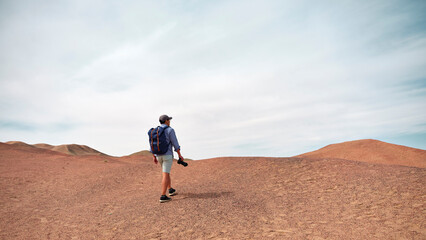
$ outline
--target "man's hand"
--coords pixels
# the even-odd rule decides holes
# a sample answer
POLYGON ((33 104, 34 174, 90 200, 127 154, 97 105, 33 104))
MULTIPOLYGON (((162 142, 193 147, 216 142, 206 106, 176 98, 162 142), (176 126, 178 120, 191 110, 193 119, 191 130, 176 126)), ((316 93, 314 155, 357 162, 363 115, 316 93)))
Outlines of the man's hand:
POLYGON ((153 159, 155 164, 158 164, 158 161, 155 155, 153 155, 153 159))
POLYGON ((180 160, 181 158, 183 162, 184 159, 181 154, 180 151, 180 149, 176 151, 178 154, 180 160))

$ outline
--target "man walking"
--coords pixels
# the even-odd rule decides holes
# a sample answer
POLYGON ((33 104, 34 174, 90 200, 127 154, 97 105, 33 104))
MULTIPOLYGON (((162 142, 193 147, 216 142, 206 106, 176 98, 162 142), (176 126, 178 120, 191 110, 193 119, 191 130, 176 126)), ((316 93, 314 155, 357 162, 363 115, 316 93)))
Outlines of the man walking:
POLYGON ((162 167, 162 194, 160 198, 160 203, 167 202, 171 200, 171 198, 167 197, 166 192, 168 188, 169 195, 172 196, 177 194, 176 190, 171 187, 171 179, 170 174, 171 168, 173 161, 174 156, 173 155, 172 146, 178 154, 179 158, 183 160, 183 158, 180 152, 180 148, 174 129, 170 127, 170 120, 173 118, 166 115, 161 115, 159 118, 160 123, 165 135, 168 148, 167 152, 164 154, 153 154, 154 163, 156 164, 159 162, 162 167))

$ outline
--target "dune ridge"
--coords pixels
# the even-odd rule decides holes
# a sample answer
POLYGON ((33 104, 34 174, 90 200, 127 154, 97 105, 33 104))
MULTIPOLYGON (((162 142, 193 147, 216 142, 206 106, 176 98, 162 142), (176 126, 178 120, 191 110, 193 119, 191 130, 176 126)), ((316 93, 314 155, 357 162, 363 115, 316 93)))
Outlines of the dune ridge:
POLYGON ((32 145, 38 148, 42 148, 45 149, 52 150, 52 148, 56 147, 54 146, 49 144, 41 143, 37 143, 39 144, 34 144, 32 145))
POLYGON ((26 147, 26 149, 31 148, 35 148, 37 147, 32 145, 21 141, 9 141, 4 143, 11 145, 18 146, 25 149, 26 147))
POLYGON ((152 156, 152 153, 148 150, 141 150, 143 151, 136 152, 132 154, 128 155, 131 156, 152 156))
POLYGON ((419 149, 385 142, 373 139, 363 139, 361 140, 357 140, 328 145, 320 149, 310 152, 298 155, 293 157, 310 158, 334 158, 366 162, 371 163, 386 164, 426 168, 426 150, 419 149))
POLYGON ((59 145, 52 148, 51 150, 68 154, 72 155, 76 155, 80 156, 85 155, 107 155, 103 153, 87 146, 85 145, 69 144, 65 144, 63 145, 59 145))
POLYGON ((28 148, 32 148, 33 150, 38 148, 39 149, 52 150, 50 151, 58 152, 70 155, 82 156, 87 155, 93 155, 108 156, 108 155, 101 152, 85 145, 71 144, 65 144, 56 146, 44 143, 40 143, 31 145, 21 141, 9 141, 5 143, 7 144, 17 146, 28 149, 28 148))

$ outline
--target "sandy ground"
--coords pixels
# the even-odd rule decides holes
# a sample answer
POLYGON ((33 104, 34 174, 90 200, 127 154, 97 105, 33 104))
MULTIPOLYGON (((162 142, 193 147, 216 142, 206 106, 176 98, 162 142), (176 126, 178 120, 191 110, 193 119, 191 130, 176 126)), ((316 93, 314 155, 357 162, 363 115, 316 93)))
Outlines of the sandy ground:
POLYGON ((424 168, 377 164, 337 159, 273 158, 221 158, 190 162, 189 166, 185 168, 174 163, 172 169, 172 185, 179 193, 171 202, 159 204, 161 176, 160 167, 152 162, 151 158, 146 156, 134 156, 119 158, 104 156, 72 156, 41 149, 25 149, 0 143, 0 239, 426 239, 426 172, 424 168))
POLYGON ((364 139, 360 140, 350 141, 335 144, 331 144, 315 151, 302 154, 294 157, 311 158, 317 159, 320 158, 334 158, 361 161, 371 163, 375 163, 395 165, 419 167, 420 168, 426 168, 426 152, 425 150, 384 142, 372 139, 364 139))

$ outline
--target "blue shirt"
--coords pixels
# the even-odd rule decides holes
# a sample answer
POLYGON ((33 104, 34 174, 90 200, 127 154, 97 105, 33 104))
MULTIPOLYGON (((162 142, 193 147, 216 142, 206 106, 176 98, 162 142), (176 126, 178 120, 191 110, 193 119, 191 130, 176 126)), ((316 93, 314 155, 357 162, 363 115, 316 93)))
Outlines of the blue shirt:
MULTIPOLYGON (((165 130, 166 138, 167 142, 169 145, 168 151, 163 155, 173 155, 172 147, 174 147, 175 151, 180 150, 180 148, 175 132, 173 128, 169 127, 168 126, 165 130)), ((159 127, 165 128, 167 125, 165 124, 163 124, 159 127)), ((160 155, 161 154, 156 154, 156 156, 160 155)))

